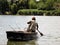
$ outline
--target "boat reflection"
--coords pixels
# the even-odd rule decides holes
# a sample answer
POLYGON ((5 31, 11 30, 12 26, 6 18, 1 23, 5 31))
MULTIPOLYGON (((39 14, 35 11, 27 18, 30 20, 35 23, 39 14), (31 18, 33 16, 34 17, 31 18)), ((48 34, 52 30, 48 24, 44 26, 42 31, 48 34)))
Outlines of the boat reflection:
POLYGON ((36 45, 35 40, 30 40, 32 41, 9 41, 8 40, 7 45, 36 45))

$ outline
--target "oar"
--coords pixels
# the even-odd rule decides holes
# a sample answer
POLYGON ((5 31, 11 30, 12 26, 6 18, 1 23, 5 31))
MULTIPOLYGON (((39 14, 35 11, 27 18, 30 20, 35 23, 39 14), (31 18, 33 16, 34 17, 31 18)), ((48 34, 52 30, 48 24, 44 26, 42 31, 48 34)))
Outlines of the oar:
POLYGON ((15 29, 11 27, 11 25, 8 26, 15 31, 15 29))
POLYGON ((38 30, 37 30, 40 34, 41 36, 45 35, 42 33, 38 30))

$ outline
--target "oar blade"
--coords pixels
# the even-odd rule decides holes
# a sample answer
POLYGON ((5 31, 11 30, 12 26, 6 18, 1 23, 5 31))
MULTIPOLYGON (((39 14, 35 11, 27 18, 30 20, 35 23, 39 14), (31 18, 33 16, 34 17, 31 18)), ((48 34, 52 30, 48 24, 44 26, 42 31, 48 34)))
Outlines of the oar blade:
POLYGON ((41 36, 45 35, 38 30, 38 32, 39 32, 41 36))
POLYGON ((40 35, 43 36, 43 33, 40 32, 40 35))

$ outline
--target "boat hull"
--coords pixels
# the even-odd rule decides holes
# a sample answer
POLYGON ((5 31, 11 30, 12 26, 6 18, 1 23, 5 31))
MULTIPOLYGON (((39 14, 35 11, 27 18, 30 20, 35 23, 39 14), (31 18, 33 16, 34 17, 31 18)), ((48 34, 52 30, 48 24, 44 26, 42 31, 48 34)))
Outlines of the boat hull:
POLYGON ((23 41, 26 40, 24 41, 28 40, 32 40, 37 38, 37 32, 30 32, 18 31, 6 31, 7 35, 7 39, 10 40, 18 40, 23 41))

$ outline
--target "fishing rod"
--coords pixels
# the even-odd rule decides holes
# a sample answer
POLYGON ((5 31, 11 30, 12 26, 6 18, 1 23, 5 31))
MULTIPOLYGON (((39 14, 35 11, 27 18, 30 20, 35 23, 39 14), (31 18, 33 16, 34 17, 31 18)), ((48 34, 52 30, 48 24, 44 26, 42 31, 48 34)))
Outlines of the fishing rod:
POLYGON ((11 25, 8 26, 15 31, 15 29, 11 27, 11 25))

